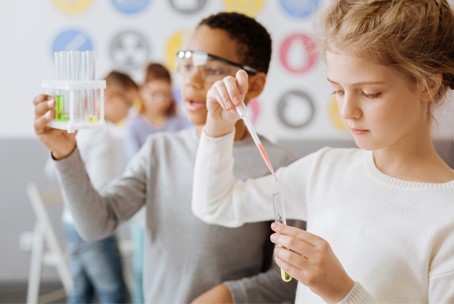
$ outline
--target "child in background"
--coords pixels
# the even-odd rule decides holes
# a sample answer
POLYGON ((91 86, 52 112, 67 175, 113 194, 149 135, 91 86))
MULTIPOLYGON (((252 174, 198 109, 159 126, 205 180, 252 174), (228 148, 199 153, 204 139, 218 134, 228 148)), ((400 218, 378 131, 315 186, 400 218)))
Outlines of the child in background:
POLYGON ((173 96, 172 89, 172 80, 171 75, 165 66, 159 63, 150 63, 146 68, 145 73, 144 82, 140 87, 140 92, 141 102, 140 109, 138 114, 128 119, 126 123, 127 135, 125 139, 127 152, 129 159, 133 157, 145 142, 149 135, 161 131, 177 131, 185 128, 188 124, 187 120, 182 116, 177 113, 177 104, 173 96))
POLYGON ((432 143, 431 128, 434 108, 440 105, 450 88, 454 90, 454 13, 446 0, 390 1, 364 0, 340 0, 334 2, 324 19, 324 47, 326 55, 328 80, 336 97, 340 115, 351 132, 359 149, 341 149, 325 148, 277 171, 278 185, 272 176, 235 182, 232 170, 234 159, 232 155, 233 130, 238 117, 233 108, 244 96, 248 86, 248 75, 242 71, 215 84, 209 91, 207 99, 208 117, 198 151, 194 178, 193 207, 195 213, 208 222, 232 227, 273 218, 269 208, 271 193, 280 189, 286 197, 287 217, 307 220, 307 232, 293 227, 273 223, 272 241, 289 249, 275 248, 276 263, 284 270, 299 280, 296 303, 454 303, 454 172, 437 153, 432 143))
MULTIPOLYGON (((149 135, 163 131, 177 131, 183 129, 187 124, 186 119, 177 113, 177 105, 172 93, 172 80, 171 75, 165 66, 159 63, 151 63, 146 67, 144 81, 140 88, 141 105, 139 113, 126 121, 126 130, 125 143, 128 160, 130 160, 139 150, 146 141, 149 135)), ((137 304, 144 302, 143 297, 143 249, 145 222, 145 210, 143 207, 131 220, 129 224, 132 238, 134 243, 133 270, 132 303, 137 304)))
MULTIPOLYGON (((122 257, 120 253, 116 236, 114 235, 92 242, 84 241, 77 231, 70 211, 65 207, 62 218, 69 252, 69 266, 74 286, 72 293, 68 297, 68 303, 91 303, 96 295, 99 303, 125 303, 128 299, 128 293, 123 274, 123 268, 122 257)), ((95 188, 99 190, 120 175, 122 169, 118 161, 122 158, 119 154, 123 155, 117 143, 116 132, 114 124, 119 122, 125 118, 138 93, 138 86, 128 75, 113 70, 105 78, 106 82, 104 116, 106 123, 105 128, 86 129, 78 131, 76 136, 77 146, 81 154, 86 169, 95 188)), ((53 162, 49 161, 46 167, 47 175, 54 174, 53 162)))
MULTIPOLYGON (((88 239, 97 239, 114 233, 118 226, 136 214, 142 207, 146 205, 146 218, 144 282, 145 303, 278 303, 294 301, 296 287, 295 280, 286 284, 281 280, 279 268, 271 261, 273 248, 268 240, 270 233, 269 222, 260 222, 233 229, 205 223, 193 215, 191 208, 193 170, 200 134, 206 120, 206 94, 212 84, 228 75, 234 75, 240 68, 249 70, 249 89, 246 95, 246 101, 256 97, 263 91, 271 57, 271 38, 265 28, 254 19, 242 14, 221 12, 203 19, 193 33, 187 50, 178 52, 178 70, 182 75, 182 92, 190 121, 197 127, 175 132, 160 132, 148 137, 147 141, 130 162, 123 176, 100 191, 93 188, 81 160, 79 151, 71 135, 61 130, 50 129, 47 125, 55 112, 55 101, 46 95, 35 96, 35 131, 38 137, 51 151, 64 194, 69 200, 70 208, 80 232, 88 239)), ((257 149, 242 122, 236 125, 235 153, 238 158, 234 166, 235 175, 239 178, 264 176, 268 169, 257 156, 257 149)), ((288 164, 295 159, 283 149, 262 138, 262 143, 276 168, 288 164)))

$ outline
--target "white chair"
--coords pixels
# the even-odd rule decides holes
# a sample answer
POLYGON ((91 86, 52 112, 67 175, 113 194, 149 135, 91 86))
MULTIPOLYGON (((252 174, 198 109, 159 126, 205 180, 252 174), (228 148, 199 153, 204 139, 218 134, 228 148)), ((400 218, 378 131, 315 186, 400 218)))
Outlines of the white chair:
MULTIPOLYGON (((42 267, 43 265, 55 267, 57 271, 66 295, 70 294, 73 284, 69 269, 66 252, 61 246, 49 217, 48 210, 51 205, 63 204, 63 199, 58 188, 40 188, 36 184, 32 183, 27 186, 27 193, 36 218, 35 227, 33 232, 23 234, 21 241, 21 246, 23 250, 31 250, 31 259, 29 277, 27 292, 27 304, 33 304, 38 303, 42 267)), ((133 251, 133 245, 131 240, 124 238, 119 238, 119 248, 121 253, 124 258, 129 259, 133 251)), ((128 260, 123 263, 124 269, 124 273, 128 289, 131 290, 132 278, 132 272, 128 260)), ((57 299, 64 297, 61 293, 56 293, 57 299)), ((49 301, 55 300, 53 295, 48 295, 49 301)))
POLYGON ((38 303, 42 267, 43 265, 55 267, 57 271, 65 292, 67 296, 71 292, 73 284, 70 274, 66 256, 57 238, 55 231, 52 226, 47 210, 50 205, 62 204, 63 200, 58 189, 41 189, 32 183, 27 186, 27 194, 36 218, 35 227, 32 233, 32 239, 30 243, 31 255, 31 259, 29 277, 27 292, 27 303, 30 304, 38 303))

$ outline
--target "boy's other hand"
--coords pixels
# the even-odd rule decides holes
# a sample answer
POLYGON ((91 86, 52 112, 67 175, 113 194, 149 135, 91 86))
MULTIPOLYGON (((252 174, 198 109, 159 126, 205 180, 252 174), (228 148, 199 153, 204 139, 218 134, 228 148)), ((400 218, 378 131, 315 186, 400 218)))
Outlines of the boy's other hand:
POLYGON ((208 136, 215 137, 219 137, 227 134, 233 131, 236 123, 240 117, 236 111, 235 106, 243 102, 248 90, 248 76, 246 72, 242 70, 239 70, 234 77, 228 76, 214 83, 207 93, 207 104, 208 114, 205 129, 208 136))
POLYGON ((37 136, 51 152, 55 159, 62 159, 68 156, 72 153, 76 146, 75 133, 69 133, 65 130, 51 128, 48 124, 55 116, 55 99, 51 96, 44 94, 34 97, 33 103, 35 108, 34 129, 37 136))

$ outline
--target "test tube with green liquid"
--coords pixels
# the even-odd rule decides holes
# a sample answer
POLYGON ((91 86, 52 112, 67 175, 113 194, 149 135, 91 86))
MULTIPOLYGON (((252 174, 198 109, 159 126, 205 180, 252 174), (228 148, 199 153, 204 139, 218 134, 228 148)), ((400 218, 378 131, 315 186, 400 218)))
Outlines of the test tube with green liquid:
MULTIPOLYGON (((59 51, 59 52, 54 53, 55 64, 56 74, 56 81, 65 81, 70 80, 69 74, 70 70, 69 61, 69 56, 68 52, 59 51)), ((69 95, 67 91, 63 90, 56 90, 55 94, 56 108, 55 119, 58 121, 69 121, 69 95)))
MULTIPOLYGON (((62 52, 55 52, 54 54, 55 74, 55 78, 58 82, 59 81, 63 80, 65 72, 64 71, 64 60, 63 56, 64 56, 62 52)), ((63 121, 62 117, 64 114, 64 92, 61 90, 56 89, 54 93, 55 95, 56 106, 55 109, 55 119, 59 121, 63 121)))

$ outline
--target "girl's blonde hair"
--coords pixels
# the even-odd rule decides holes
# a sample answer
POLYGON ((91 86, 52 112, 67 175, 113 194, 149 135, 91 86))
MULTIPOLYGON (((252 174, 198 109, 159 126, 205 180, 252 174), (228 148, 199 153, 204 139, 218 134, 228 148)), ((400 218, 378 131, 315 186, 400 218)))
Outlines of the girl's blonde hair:
POLYGON ((433 97, 433 104, 441 103, 449 88, 454 89, 454 12, 446 0, 338 0, 327 12, 323 20, 322 28, 324 40, 322 44, 325 50, 334 50, 339 49, 353 52, 356 55, 376 63, 393 67, 407 75, 418 85, 428 87, 433 76, 440 73, 444 79, 437 93, 433 97))

